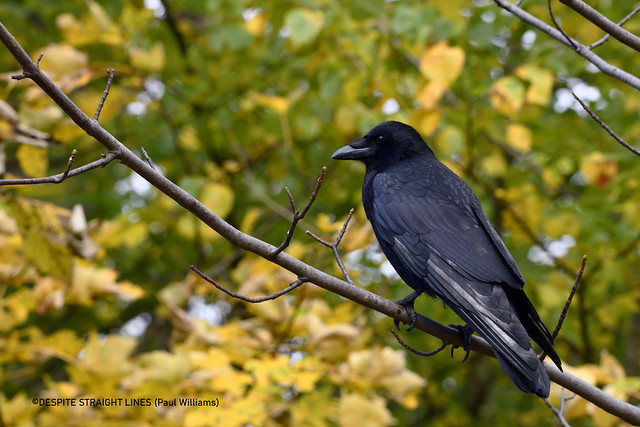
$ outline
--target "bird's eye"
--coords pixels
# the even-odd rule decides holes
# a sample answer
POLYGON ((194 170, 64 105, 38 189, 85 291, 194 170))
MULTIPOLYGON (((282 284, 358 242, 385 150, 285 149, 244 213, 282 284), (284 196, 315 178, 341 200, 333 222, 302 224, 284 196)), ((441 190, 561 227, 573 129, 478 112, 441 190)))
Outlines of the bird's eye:
POLYGON ((385 140, 385 136, 384 135, 381 135, 377 136, 376 140, 379 142, 383 142, 385 140))

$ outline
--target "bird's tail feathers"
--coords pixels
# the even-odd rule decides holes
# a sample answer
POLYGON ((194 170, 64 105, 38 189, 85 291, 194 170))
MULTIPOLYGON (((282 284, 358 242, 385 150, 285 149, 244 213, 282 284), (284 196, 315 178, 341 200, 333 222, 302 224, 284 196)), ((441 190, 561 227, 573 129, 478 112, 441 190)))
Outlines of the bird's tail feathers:
POLYGON ((523 292, 510 289, 505 289, 511 302, 515 305, 516 313, 519 313, 521 322, 529 335, 551 359, 561 372, 562 367, 560 358, 553 346, 553 339, 550 333, 540 318, 532 303, 523 292))

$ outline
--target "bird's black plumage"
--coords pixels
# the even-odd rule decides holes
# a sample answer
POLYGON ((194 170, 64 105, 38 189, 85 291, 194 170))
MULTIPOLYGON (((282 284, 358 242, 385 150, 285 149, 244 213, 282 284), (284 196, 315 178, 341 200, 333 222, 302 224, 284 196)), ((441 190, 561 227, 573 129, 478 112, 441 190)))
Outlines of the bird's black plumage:
MULTIPOLYGON (((530 338, 537 342, 561 370, 561 362, 553 347, 552 338, 523 290, 524 279, 513 258, 487 218, 475 194, 465 182, 439 161, 415 129, 402 123, 390 121, 376 126, 361 139, 341 148, 332 155, 333 159, 362 161, 366 167, 362 196, 363 204, 381 248, 402 279, 418 293, 423 292, 440 298, 474 330, 492 346, 502 368, 521 390, 544 397, 549 395, 549 378, 531 345, 530 338)), ((414 298, 409 298, 410 310, 414 298)))

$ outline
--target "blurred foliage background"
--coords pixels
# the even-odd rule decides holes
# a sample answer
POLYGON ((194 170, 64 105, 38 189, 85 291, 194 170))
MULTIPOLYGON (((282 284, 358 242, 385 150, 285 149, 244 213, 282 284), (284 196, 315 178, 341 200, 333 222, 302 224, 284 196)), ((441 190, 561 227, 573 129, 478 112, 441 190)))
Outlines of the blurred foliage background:
MULTIPOLYGON (((640 398, 640 202, 640 163, 590 119, 569 94, 572 89, 628 142, 640 139, 640 98, 635 90, 601 73, 569 49, 503 11, 490 1, 349 1, 146 0, 80 1, 4 0, 0 5, 0 19, 34 59, 44 52, 40 66, 91 118, 105 88, 107 68, 114 68, 116 77, 99 122, 132 150, 145 149, 162 172, 238 228, 277 246, 284 238, 291 216, 285 185, 301 207, 306 201, 324 164, 329 168, 321 192, 287 252, 336 276, 341 276, 330 251, 302 233, 307 228, 328 239, 337 232, 351 207, 357 208, 341 249, 356 284, 395 301, 410 293, 382 257, 359 203, 363 165, 331 162, 330 153, 385 119, 401 120, 417 127, 442 160, 472 185, 528 281, 527 291, 547 325, 553 329, 584 254, 590 257, 580 289, 556 344, 568 371, 635 404, 640 398)), ((492 359, 473 354, 463 365, 461 351, 423 359, 402 349, 387 330, 392 320, 309 284, 276 301, 250 306, 231 299, 188 272, 193 263, 229 288, 249 296, 262 296, 286 287, 295 277, 262 259, 235 248, 122 165, 112 164, 57 184, 0 188, 0 417, 4 425, 82 425, 121 421, 140 426, 156 422, 179 425, 424 425, 537 425, 554 423, 554 415, 537 397, 519 392, 492 359), (46 407, 31 404, 32 397, 95 398, 219 398, 219 408, 122 406, 46 407)), ((5 48, 0 56, 0 170, 4 178, 45 176, 63 171, 72 149, 78 149, 75 166, 98 159, 105 150, 76 127, 32 81, 9 79, 21 71, 5 48)), ((565 416, 573 425, 616 425, 616 419, 578 397, 566 403, 565 416)), ((586 44, 598 40, 604 33, 555 1, 555 13, 566 31, 586 44)), ((640 71, 636 53, 611 40, 595 50, 602 58, 635 74, 640 71)), ((439 303, 422 297, 415 306, 419 312, 446 324, 460 321, 439 303)), ((634 7, 635 1, 592 1, 598 10, 617 22, 634 7)), ((417 349, 434 349, 440 341, 416 331, 400 335, 417 349)), ((530 1, 521 6, 549 23, 546 1, 530 1)), ((638 17, 624 27, 635 34, 640 30, 638 17)), ((560 389, 553 387, 551 401, 559 406, 560 389)))

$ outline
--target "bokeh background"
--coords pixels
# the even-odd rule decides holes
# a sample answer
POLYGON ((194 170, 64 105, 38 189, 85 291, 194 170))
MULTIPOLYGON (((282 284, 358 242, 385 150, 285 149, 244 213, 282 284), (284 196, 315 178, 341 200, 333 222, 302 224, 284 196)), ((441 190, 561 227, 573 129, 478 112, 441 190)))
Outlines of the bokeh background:
MULTIPOLYGON (((637 403, 640 398, 640 159, 619 145, 583 112, 571 95, 572 90, 632 145, 640 138, 640 97, 635 89, 601 73, 574 52, 485 0, 405 1, 86 0, 82 1, 6 0, 0 3, 0 20, 34 58, 44 52, 40 66, 91 118, 106 85, 106 69, 115 68, 115 79, 99 121, 133 151, 144 148, 163 173, 237 228, 278 246, 284 238, 291 216, 285 185, 301 207, 305 203, 323 166, 328 166, 323 187, 287 252, 340 278, 332 252, 302 233, 306 228, 329 240, 339 230, 350 208, 357 209, 340 249, 356 284, 395 301, 410 293, 380 253, 360 204, 363 165, 330 161, 330 154, 383 120, 401 120, 417 128, 442 160, 470 184, 528 280, 526 290, 549 328, 554 327, 585 253, 589 259, 581 285, 556 344, 567 370, 622 399, 637 403)), ((146 425, 313 426, 336 425, 548 425, 556 417, 537 397, 519 392, 492 359, 474 354, 462 365, 462 351, 422 358, 403 350, 387 330, 392 320, 309 284, 275 301, 250 306, 233 300, 190 273, 188 266, 194 263, 224 285, 247 296, 264 296, 286 287, 296 277, 266 261, 237 249, 124 166, 115 163, 57 184, 0 188, 0 417, 2 425, 146 425), (33 405, 32 398, 219 398, 220 407, 119 405, 82 407, 33 405)), ((80 130, 31 80, 10 80, 21 69, 3 46, 0 50, 0 170, 4 178, 48 176, 63 171, 72 150, 77 149, 76 166, 98 159, 105 149, 80 130)), ((574 425, 618 426, 616 419, 577 397, 566 403, 564 415, 574 425)), ((605 33, 555 1, 554 11, 566 32, 589 45, 605 33)), ((594 50, 603 58, 635 75, 640 71, 637 53, 611 40, 594 50)), ((460 322, 441 302, 424 297, 417 301, 417 311, 444 323, 460 322)), ((618 22, 635 6, 635 1, 592 1, 599 11, 618 22)), ((417 331, 400 335, 417 349, 432 350, 440 341, 417 331)), ((521 7, 550 23, 546 2, 522 3, 521 7)), ((636 34, 640 29, 637 17, 624 26, 636 34)), ((551 401, 559 407, 560 389, 553 386, 551 401)))

